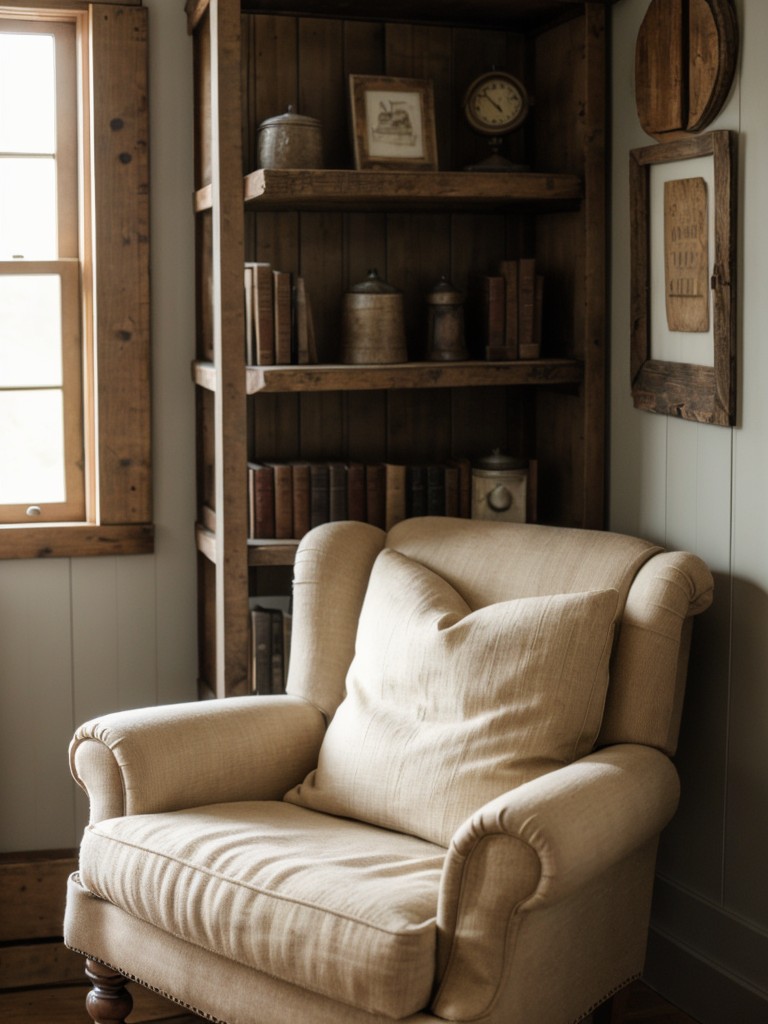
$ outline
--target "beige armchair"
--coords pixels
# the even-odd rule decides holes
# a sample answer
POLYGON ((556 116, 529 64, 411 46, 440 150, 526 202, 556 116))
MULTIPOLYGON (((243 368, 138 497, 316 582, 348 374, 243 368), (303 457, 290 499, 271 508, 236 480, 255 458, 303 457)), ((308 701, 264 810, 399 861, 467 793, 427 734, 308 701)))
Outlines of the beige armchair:
POLYGON ((90 1015, 99 1022, 123 1021, 131 1006, 122 979, 133 979, 206 1017, 231 1024, 373 1024, 387 1021, 564 1024, 579 1020, 640 972, 643 962, 658 836, 677 806, 678 780, 672 761, 679 725, 692 617, 711 603, 712 576, 699 558, 612 533, 425 517, 402 522, 387 534, 363 523, 337 523, 315 529, 300 543, 295 566, 293 643, 287 695, 195 703, 112 714, 80 727, 71 745, 71 771, 90 797, 91 815, 68 894, 64 940, 88 958, 90 1015))

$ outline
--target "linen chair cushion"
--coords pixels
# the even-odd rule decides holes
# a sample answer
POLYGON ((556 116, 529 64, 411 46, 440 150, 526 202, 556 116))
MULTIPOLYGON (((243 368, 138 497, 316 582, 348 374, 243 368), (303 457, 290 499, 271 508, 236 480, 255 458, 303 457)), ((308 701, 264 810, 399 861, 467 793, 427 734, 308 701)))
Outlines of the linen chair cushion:
POLYGON ((300 806, 404 832, 447 847, 457 827, 478 808, 498 795, 589 753, 595 744, 602 717, 619 595, 615 589, 508 600, 472 610, 458 591, 437 573, 396 551, 385 548, 374 562, 359 621, 354 657, 347 678, 347 692, 323 739, 317 767, 284 798, 300 806))
POLYGON ((242 801, 171 812, 117 817, 87 827, 80 852, 80 878, 88 890, 137 918, 225 958, 373 1013, 399 1019, 428 1004, 435 972, 437 903, 445 850, 411 836, 386 832, 358 822, 337 820, 279 801, 242 801))

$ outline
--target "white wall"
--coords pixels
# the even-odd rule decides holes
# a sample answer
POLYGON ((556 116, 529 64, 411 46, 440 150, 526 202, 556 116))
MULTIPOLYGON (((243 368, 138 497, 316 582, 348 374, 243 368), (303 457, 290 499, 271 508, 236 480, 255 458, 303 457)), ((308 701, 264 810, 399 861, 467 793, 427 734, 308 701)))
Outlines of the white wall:
POLYGON ((768 315, 768 234, 768 191, 765 186, 768 163, 768 66, 763 47, 768 35, 768 5, 762 0, 736 0, 742 37, 740 68, 727 105, 712 127, 739 131, 739 376, 739 422, 734 429, 700 425, 633 409, 629 373, 629 150, 654 143, 640 128, 634 104, 633 72, 635 40, 649 0, 621 0, 613 9, 613 117, 611 298, 610 527, 694 551, 707 560, 717 579, 714 607, 697 622, 678 763, 684 789, 679 813, 663 838, 647 972, 650 980, 704 1024, 747 1024, 768 1019, 768 888, 764 882, 768 853, 768 511, 768 348, 764 338, 768 315))
POLYGON ((152 302, 155 555, 0 562, 0 851, 76 847, 82 830, 86 802, 69 778, 66 748, 76 725, 98 714, 127 707, 195 698, 197 675, 194 522, 194 398, 189 369, 194 349, 192 170, 192 44, 186 32, 183 0, 143 0, 149 11, 150 57, 151 286, 152 302))

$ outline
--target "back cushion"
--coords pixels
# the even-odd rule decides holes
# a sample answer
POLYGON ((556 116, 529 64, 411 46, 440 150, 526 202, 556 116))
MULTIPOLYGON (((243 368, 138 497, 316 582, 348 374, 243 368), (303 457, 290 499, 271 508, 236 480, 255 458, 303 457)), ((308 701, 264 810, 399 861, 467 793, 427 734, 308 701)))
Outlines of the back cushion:
POLYGON ((426 567, 393 550, 384 549, 374 563, 359 622, 354 656, 347 678, 347 693, 330 725, 322 745, 317 768, 284 798, 292 803, 412 834, 447 847, 456 828, 478 807, 503 792, 587 754, 594 745, 601 722, 615 620, 619 610, 618 592, 610 590, 516 599, 472 610, 452 585, 426 567))

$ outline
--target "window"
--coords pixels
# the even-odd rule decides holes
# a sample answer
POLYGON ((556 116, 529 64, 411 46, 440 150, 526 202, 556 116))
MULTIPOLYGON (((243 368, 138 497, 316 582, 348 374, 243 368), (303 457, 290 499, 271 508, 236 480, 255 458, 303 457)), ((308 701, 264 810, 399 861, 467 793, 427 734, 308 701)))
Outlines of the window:
POLYGON ((0 438, 0 558, 152 551, 149 365, 147 80, 146 13, 136 2, 85 4, 55 10, 33 2, 4 7, 0 1, 0 438))
POLYGON ((0 309, 2 313, 0 349, 0 523, 24 522, 27 517, 48 521, 83 521, 85 517, 83 426, 81 296, 78 227, 76 36, 74 22, 40 22, 0 19, 0 309))

